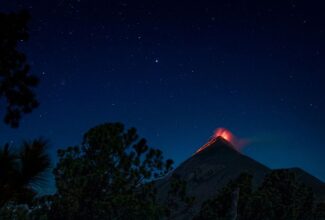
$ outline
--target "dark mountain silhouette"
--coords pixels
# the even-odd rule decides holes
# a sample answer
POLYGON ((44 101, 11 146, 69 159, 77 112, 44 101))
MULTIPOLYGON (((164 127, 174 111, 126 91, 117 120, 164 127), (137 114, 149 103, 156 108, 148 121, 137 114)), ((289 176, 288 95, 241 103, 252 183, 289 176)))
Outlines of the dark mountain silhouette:
MULTIPOLYGON (((164 195, 166 195, 168 191, 170 179, 173 173, 179 176, 187 181, 187 186, 188 194, 197 198, 193 209, 194 214, 200 209, 202 202, 210 198, 220 189, 226 185, 229 181, 237 178, 241 173, 245 172, 253 175, 253 185, 256 187, 262 182, 266 174, 270 172, 271 169, 249 157, 244 155, 236 150, 234 146, 229 142, 221 137, 218 137, 209 142, 209 146, 191 156, 191 157, 178 166, 171 174, 157 183, 161 199, 164 199, 164 195)), ((313 189, 316 197, 325 198, 325 184, 321 181, 304 171, 298 168, 292 168, 291 170, 296 173, 298 179, 313 189)), ((179 215, 184 217, 184 213, 179 215)))
MULTIPOLYGON (((195 197, 195 204, 193 208, 193 213, 199 211, 201 204, 212 196, 216 194, 217 191, 227 184, 230 180, 235 179, 242 173, 245 172, 252 174, 254 176, 253 181, 255 185, 261 183, 264 177, 270 170, 269 168, 258 162, 238 152, 231 143, 221 137, 219 137, 209 143, 211 145, 196 153, 177 167, 172 173, 175 174, 186 180, 187 184, 187 190, 188 194, 195 197)), ((171 174, 159 182, 158 186, 162 199, 164 199, 164 195, 167 195, 171 174)))
POLYGON ((325 198, 325 183, 318 179, 302 169, 297 167, 293 168, 288 169, 290 170, 296 174, 296 178, 306 185, 312 188, 314 192, 316 200, 324 200, 325 198))

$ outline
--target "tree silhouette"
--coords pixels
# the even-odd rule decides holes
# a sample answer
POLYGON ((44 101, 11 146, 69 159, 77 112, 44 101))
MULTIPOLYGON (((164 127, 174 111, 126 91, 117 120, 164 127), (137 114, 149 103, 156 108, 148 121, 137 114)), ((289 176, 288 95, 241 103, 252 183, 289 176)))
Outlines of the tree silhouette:
POLYGON ((318 202, 315 206, 315 208, 313 216, 314 218, 312 219, 319 220, 325 220, 325 201, 320 201, 322 202, 318 202))
POLYGON ((242 174, 239 178, 231 182, 221 190, 219 192, 215 197, 203 203, 201 210, 195 219, 200 219, 205 220, 216 219, 231 220, 234 215, 239 220, 258 220, 262 219, 277 220, 299 220, 324 219, 324 210, 322 203, 315 205, 313 194, 310 188, 306 187, 297 180, 294 173, 288 170, 283 169, 281 170, 275 170, 268 174, 259 188, 254 190, 252 186, 252 177, 246 174, 242 174), (234 210, 232 210, 233 194, 238 189, 239 197, 237 201, 236 214, 233 214, 234 210))
POLYGON ((173 173, 170 178, 170 184, 168 188, 167 197, 165 201, 161 201, 165 206, 165 214, 168 219, 176 219, 183 215, 185 213, 189 216, 193 216, 193 211, 192 209, 195 201, 195 197, 193 196, 189 196, 187 190, 187 183, 183 178, 178 175, 174 173, 173 173))
POLYGON ((57 166, 54 171, 57 189, 57 194, 53 196, 51 201, 50 218, 55 219, 156 219, 160 216, 164 216, 164 207, 158 204, 156 197, 156 190, 153 180, 162 177, 171 170, 172 160, 163 161, 162 151, 149 148, 145 139, 139 139, 135 129, 133 128, 126 130, 121 123, 107 123, 95 127, 89 130, 84 136, 82 144, 76 147, 68 147, 67 149, 58 151, 59 161, 57 166))
POLYGON ((203 203, 200 211, 194 220, 211 220, 209 219, 229 220, 233 219, 233 216, 236 216, 236 219, 244 219, 242 213, 246 213, 248 211, 249 201, 252 196, 252 176, 246 173, 242 173, 237 179, 231 181, 223 188, 218 192, 216 196, 208 200, 203 203), (233 210, 235 206, 236 210, 233 210))
POLYGON ((26 55, 18 50, 18 43, 26 41, 29 37, 28 32, 27 23, 30 17, 28 11, 22 11, 18 13, 4 14, 0 12, 0 93, 1 109, 4 113, 4 122, 12 127, 18 127, 22 115, 29 113, 38 106, 38 102, 34 93, 33 90, 38 84, 38 77, 29 74, 30 67, 26 62, 26 55))
POLYGON ((251 207, 252 209, 250 219, 265 219, 265 218, 282 220, 293 219, 291 220, 302 219, 306 220, 311 219, 313 210, 314 203, 314 199, 312 190, 298 181, 294 173, 289 170, 283 169, 275 170, 266 176, 262 184, 256 192, 252 201, 251 207))
POLYGON ((14 202, 18 204, 23 203, 29 203, 35 197, 37 190, 41 185, 44 180, 43 177, 44 172, 50 167, 50 161, 49 157, 45 152, 47 146, 47 142, 41 139, 38 139, 30 142, 24 142, 18 152, 11 151, 8 143, 0 149, 0 207, 10 201, 14 202))

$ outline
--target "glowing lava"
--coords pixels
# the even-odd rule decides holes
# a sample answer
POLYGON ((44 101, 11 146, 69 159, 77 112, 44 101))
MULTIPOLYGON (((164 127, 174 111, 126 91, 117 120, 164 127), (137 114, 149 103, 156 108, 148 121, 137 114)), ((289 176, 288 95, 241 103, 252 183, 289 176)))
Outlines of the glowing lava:
POLYGON ((235 150, 239 151, 241 147, 241 144, 239 144, 240 140, 239 142, 232 133, 228 130, 224 128, 218 128, 214 133, 214 134, 207 143, 197 150, 195 153, 199 153, 200 152, 214 143, 217 139, 217 138, 221 137, 230 143, 232 143, 231 144, 235 150))
POLYGON ((215 132, 213 136, 215 138, 221 137, 229 142, 233 144, 234 139, 234 135, 228 130, 224 128, 218 128, 215 132))

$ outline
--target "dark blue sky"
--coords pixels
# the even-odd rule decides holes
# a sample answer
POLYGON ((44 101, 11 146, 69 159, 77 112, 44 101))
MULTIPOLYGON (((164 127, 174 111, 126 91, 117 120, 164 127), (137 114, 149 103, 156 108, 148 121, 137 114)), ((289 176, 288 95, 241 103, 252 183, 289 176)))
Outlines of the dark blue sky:
POLYGON ((325 6, 319 1, 244 1, 169 1, 153 0, 149 1, 67 0, 38 1, 34 0, 1 0, 0 9, 5 12, 27 8, 33 17, 30 23, 30 40, 22 45, 32 66, 32 72, 40 76, 41 83, 37 91, 41 106, 31 114, 25 117, 19 129, 11 129, 2 124, 0 142, 12 141, 17 144, 25 138, 45 137, 50 140, 52 155, 59 148, 80 143, 82 134, 99 123, 120 121, 138 129, 139 134, 149 141, 150 146, 162 149, 167 157, 174 159, 177 165, 193 154, 210 136, 216 127, 226 127, 239 137, 250 139, 251 144, 244 149, 244 153, 272 168, 299 166, 324 181, 325 177, 324 143, 325 119, 325 49, 325 6))

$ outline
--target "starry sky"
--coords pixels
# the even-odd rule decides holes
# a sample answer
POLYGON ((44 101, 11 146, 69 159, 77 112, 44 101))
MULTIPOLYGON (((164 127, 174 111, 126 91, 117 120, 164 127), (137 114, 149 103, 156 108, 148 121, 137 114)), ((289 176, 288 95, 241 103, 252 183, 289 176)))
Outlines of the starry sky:
POLYGON ((33 17, 29 24, 30 40, 21 44, 21 49, 25 52, 32 67, 31 72, 39 76, 42 82, 36 90, 41 106, 31 114, 24 117, 19 129, 12 129, 1 123, 0 144, 9 141, 17 145, 24 139, 44 137, 50 140, 50 152, 55 163, 57 149, 81 143, 82 134, 90 128, 104 122, 123 122, 127 127, 134 126, 140 135, 148 140, 150 146, 162 149, 165 156, 174 159, 176 166, 190 156, 207 141, 217 127, 225 127, 241 138, 249 140, 249 145, 243 149, 243 153, 272 168, 291 167, 301 167, 325 182, 325 146, 324 142, 325 120, 325 18, 323 1, 295 0, 272 1, 248 0, 193 1, 129 0, 54 0, 48 1, 26 0, 0 0, 0 11, 7 12, 28 9, 33 17))

